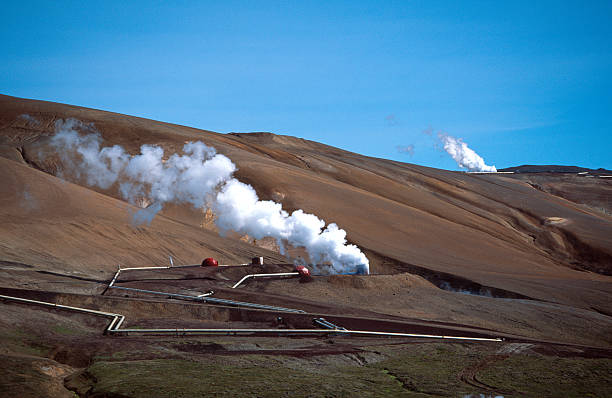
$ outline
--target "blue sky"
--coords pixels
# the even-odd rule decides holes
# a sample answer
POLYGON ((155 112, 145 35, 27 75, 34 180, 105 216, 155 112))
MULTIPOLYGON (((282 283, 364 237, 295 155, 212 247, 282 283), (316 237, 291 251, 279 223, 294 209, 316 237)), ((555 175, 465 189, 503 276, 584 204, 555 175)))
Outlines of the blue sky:
POLYGON ((524 164, 563 164, 612 169, 610 121, 612 102, 612 2, 584 1, 443 2, 431 1, 354 1, 252 2, 58 1, 23 1, 3 5, 3 23, 0 27, 0 93, 91 107, 222 132, 268 131, 306 138, 367 155, 456 170, 455 162, 435 146, 435 139, 422 132, 429 128, 462 138, 488 162, 500 168, 524 164), (414 155, 397 151, 398 146, 414 145, 414 155))

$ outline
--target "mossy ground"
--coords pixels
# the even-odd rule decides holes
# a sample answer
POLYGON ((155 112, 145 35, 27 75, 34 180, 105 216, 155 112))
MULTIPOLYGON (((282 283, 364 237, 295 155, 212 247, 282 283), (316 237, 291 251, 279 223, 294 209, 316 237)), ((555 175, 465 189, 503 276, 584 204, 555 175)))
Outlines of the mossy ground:
POLYGON ((228 397, 418 397, 461 397, 471 394, 499 395, 529 397, 599 397, 612 396, 611 358, 563 358, 533 354, 513 354, 496 361, 478 372, 478 380, 496 388, 492 390, 483 390, 463 382, 461 375, 464 370, 494 356, 496 347, 476 344, 455 344, 425 343, 376 348, 380 359, 364 364, 352 363, 348 357, 338 361, 331 358, 297 358, 281 356, 254 355, 224 356, 204 355, 194 360, 172 359, 98 361, 87 370, 97 380, 93 392, 100 394, 117 394, 133 397, 203 397, 207 396, 228 397))
POLYGON ((65 396, 70 393, 64 385, 82 396, 115 397, 436 397, 463 397, 472 394, 511 397, 612 397, 612 358, 607 350, 584 350, 574 347, 519 343, 456 343, 422 340, 399 344, 390 339, 359 341, 345 338, 299 339, 247 337, 129 338, 90 337, 87 329, 79 336, 80 329, 69 323, 55 323, 50 327, 38 330, 18 327, 0 329, 0 334, 7 357, 1 365, 0 387, 8 386, 4 392, 16 392, 12 396, 36 396, 36 390, 44 389, 54 393, 46 396, 65 396), (68 364, 76 372, 84 368, 83 377, 67 385, 61 377, 52 377, 41 372, 42 366, 55 363, 43 358, 53 358, 58 363, 68 364), (53 339, 45 338, 44 330, 51 330, 53 339))
POLYGON ((564 397, 612 397, 612 359, 605 359, 563 358, 538 356, 514 355, 484 370, 479 374, 479 379, 488 384, 498 385, 517 392, 522 392, 526 395, 545 398, 564 397))

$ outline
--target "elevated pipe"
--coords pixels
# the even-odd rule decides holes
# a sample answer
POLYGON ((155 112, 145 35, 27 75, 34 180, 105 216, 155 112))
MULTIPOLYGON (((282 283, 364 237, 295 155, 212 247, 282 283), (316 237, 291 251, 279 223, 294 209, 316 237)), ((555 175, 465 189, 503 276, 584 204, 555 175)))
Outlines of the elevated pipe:
POLYGON ((197 301, 201 301, 207 303, 220 304, 232 306, 253 308, 276 311, 298 313, 306 313, 303 310, 272 306, 260 304, 224 299, 207 297, 215 293, 213 291, 197 296, 191 296, 173 293, 154 291, 149 290, 116 286, 112 286, 109 288, 144 293, 164 296, 167 297, 173 297, 197 301))
POLYGON ((208 303, 213 303, 226 305, 233 306, 253 308, 275 311, 297 313, 306 313, 305 311, 297 309, 291 309, 289 308, 272 306, 260 304, 236 301, 232 300, 209 297, 202 300, 208 303))
POLYGON ((0 295, 0 298, 10 301, 14 301, 28 304, 32 304, 77 312, 93 314, 99 316, 101 316, 113 318, 110 323, 105 330, 105 332, 111 332, 113 331, 118 319, 121 318, 119 325, 123 322, 124 316, 120 314, 104 312, 95 310, 69 306, 53 303, 10 296, 0 295))
POLYGON ((212 290, 208 292, 201 295, 196 296, 192 296, 173 293, 170 293, 155 291, 141 289, 125 287, 117 286, 111 286, 111 288, 116 289, 139 292, 144 293, 164 296, 169 297, 175 297, 185 299, 194 300, 198 301, 203 300, 204 297, 214 294, 212 290))
POLYGON ((338 326, 328 321, 323 318, 313 318, 313 323, 317 324, 324 327, 325 328, 335 330, 346 330, 345 328, 341 327, 338 326))
MULTIPOLYGON (((305 313, 305 311, 301 310, 252 303, 216 298, 203 298, 213 294, 213 291, 197 296, 192 296, 163 292, 116 286, 114 285, 122 271, 134 270, 165 269, 183 267, 194 267, 200 265, 184 265, 186 266, 168 267, 170 266, 160 267, 135 267, 119 269, 110 283, 104 291, 103 294, 110 288, 164 296, 169 297, 173 297, 197 301, 202 301, 208 303, 213 303, 234 306, 245 307, 284 312, 305 313)), ((300 275, 296 272, 294 273, 268 274, 256 274, 248 275, 236 284, 234 288, 248 278, 246 277, 263 276, 268 276, 273 275, 277 276, 300 275)))
POLYGON ((329 334, 342 335, 355 335, 377 337, 429 338, 475 341, 491 341, 500 342, 504 339, 496 338, 485 338, 437 335, 417 334, 389 332, 361 331, 337 329, 181 329, 177 328, 175 329, 128 329, 114 330, 113 333, 137 334, 188 334, 211 335, 223 334, 228 335, 251 334, 313 335, 325 335, 329 334))
POLYGON ((294 276, 298 276, 301 274, 297 272, 291 272, 289 273, 279 273, 257 274, 252 274, 244 276, 243 278, 239 280, 236 284, 232 286, 232 289, 234 289, 241 285, 242 283, 251 278, 262 277, 281 277, 294 276))
MULTIPOLYGON (((171 266, 163 266, 141 267, 135 267, 121 268, 120 266, 109 284, 107 288, 112 287, 117 280, 119 276, 122 271, 143 270, 161 269, 184 268, 188 268, 201 267, 201 265, 175 265, 171 259, 171 266)), ((219 267, 225 267, 246 266, 252 264, 244 263, 246 264, 230 265, 219 265, 219 267)))
POLYGON ((247 334, 302 335, 317 335, 334 333, 334 334, 393 337, 413 337, 424 338, 447 339, 470 341, 489 341, 500 342, 504 339, 496 338, 486 338, 436 335, 416 334, 388 332, 360 331, 336 329, 329 329, 327 330, 317 329, 207 329, 118 329, 125 320, 124 315, 76 307, 61 305, 59 304, 4 295, 0 295, 1 299, 62 309, 108 317, 113 317, 112 321, 105 330, 106 333, 115 334, 170 334, 198 334, 202 335, 211 334, 224 334, 228 335, 247 334))

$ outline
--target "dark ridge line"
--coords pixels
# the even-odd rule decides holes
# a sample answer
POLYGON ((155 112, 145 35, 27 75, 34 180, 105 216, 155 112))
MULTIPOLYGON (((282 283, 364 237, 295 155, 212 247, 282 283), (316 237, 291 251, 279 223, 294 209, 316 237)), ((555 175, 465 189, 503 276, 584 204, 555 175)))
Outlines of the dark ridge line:
POLYGON ((595 307, 591 307, 589 308, 595 312, 608 317, 612 317, 612 313, 595 307))
POLYGON ((36 270, 35 272, 43 274, 56 276, 69 278, 74 279, 91 282, 100 283, 107 283, 107 281, 106 280, 102 280, 91 278, 83 277, 72 275, 63 274, 58 272, 43 270, 36 270))
POLYGON ((18 267, 30 269, 35 267, 33 266, 28 264, 10 261, 4 260, 0 260, 0 265, 2 265, 14 267, 18 267))

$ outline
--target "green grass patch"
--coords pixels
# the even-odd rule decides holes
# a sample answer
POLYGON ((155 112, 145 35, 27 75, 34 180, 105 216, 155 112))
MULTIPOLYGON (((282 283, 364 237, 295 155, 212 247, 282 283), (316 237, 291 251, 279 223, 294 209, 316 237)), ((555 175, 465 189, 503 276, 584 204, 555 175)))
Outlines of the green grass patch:
POLYGON ((58 324, 52 327, 53 332, 57 334, 69 336, 83 334, 81 333, 83 332, 78 329, 77 329, 60 324, 58 324))
POLYGON ((51 348, 51 347, 41 342, 37 336, 25 331, 17 329, 10 330, 4 330, 0 331, 0 339, 4 348, 12 352, 36 356, 45 356, 51 348))
POLYGON ((254 358, 250 358, 251 365, 242 366, 238 365, 233 366, 181 360, 154 360, 123 362, 99 362, 90 367, 89 371, 98 381, 94 389, 95 393, 111 393, 127 395, 133 397, 185 397, 204 396, 227 397, 359 397, 419 396, 406 391, 396 382, 385 374, 366 367, 339 367, 323 373, 280 366, 277 362, 254 358))
POLYGON ((119 394, 132 397, 253 397, 460 397, 471 394, 493 395, 488 391, 483 391, 462 381, 461 376, 465 369, 481 363, 490 363, 477 372, 478 381, 494 386, 497 391, 513 392, 513 396, 538 397, 597 397, 612 396, 612 359, 562 358, 532 354, 515 354, 505 359, 494 355, 501 345, 458 343, 426 343, 391 346, 369 347, 383 354, 368 357, 382 360, 363 365, 363 358, 352 358, 352 354, 306 357, 255 355, 194 355, 195 360, 171 359, 139 360, 130 354, 122 360, 123 354, 117 353, 103 360, 98 359, 88 370, 97 381, 93 393, 105 395, 119 394))
POLYGON ((479 375, 479 379, 486 383, 520 392, 528 392, 528 396, 547 397, 612 397, 612 359, 559 358, 528 355, 515 355, 482 371, 479 375))
POLYGON ((109 354, 100 354, 93 357, 93 362, 112 361, 123 361, 128 359, 131 357, 135 357, 145 351, 130 350, 132 351, 115 351, 109 354))
POLYGON ((392 354, 392 358, 370 365, 391 376, 399 382, 405 389, 426 395, 445 396, 457 396, 474 392, 472 387, 467 385, 460 380, 460 373, 465 367, 477 362, 486 355, 485 351, 476 346, 466 346, 459 344, 434 344, 418 344, 406 346, 392 354))

